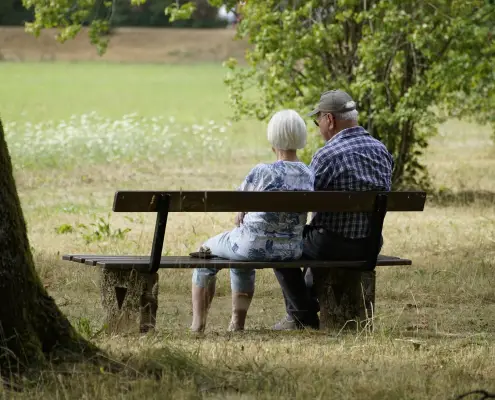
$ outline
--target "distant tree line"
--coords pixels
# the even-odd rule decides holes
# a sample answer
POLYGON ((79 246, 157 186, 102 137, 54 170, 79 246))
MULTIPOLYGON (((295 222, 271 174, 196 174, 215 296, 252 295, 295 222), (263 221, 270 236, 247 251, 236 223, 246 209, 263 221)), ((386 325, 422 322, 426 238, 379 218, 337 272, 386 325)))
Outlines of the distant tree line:
MULTIPOLYGON (((201 28, 217 28, 226 26, 227 22, 216 17, 218 9, 210 5, 207 0, 196 0, 196 10, 189 20, 181 20, 170 22, 169 17, 164 12, 165 8, 176 0, 149 0, 144 4, 137 6, 131 5, 130 0, 113 0, 113 4, 110 14, 108 9, 101 4, 103 0, 96 0, 95 14, 105 13, 110 20, 112 27, 126 26, 153 27, 178 27, 201 28)), ((26 9, 23 5, 22 0, 0 0, 0 25, 5 26, 17 26, 22 25, 27 21, 32 21, 34 17, 33 11, 26 9)))

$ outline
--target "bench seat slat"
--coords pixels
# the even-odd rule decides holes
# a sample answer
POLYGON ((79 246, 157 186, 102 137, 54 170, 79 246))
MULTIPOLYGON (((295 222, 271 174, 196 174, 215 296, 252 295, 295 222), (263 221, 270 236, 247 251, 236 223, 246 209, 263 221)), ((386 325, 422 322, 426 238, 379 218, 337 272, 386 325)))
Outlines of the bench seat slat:
MULTIPOLYGON (((299 268, 303 267, 320 268, 338 268, 363 269, 366 263, 365 261, 333 261, 311 260, 282 261, 274 262, 247 262, 235 261, 217 258, 213 259, 204 259, 192 258, 188 256, 162 256, 160 264, 160 268, 180 269, 183 268, 187 269, 199 267, 234 268, 253 268, 257 269, 266 268, 299 268)), ((64 255, 63 259, 88 265, 116 269, 135 269, 139 271, 147 271, 149 267, 150 256, 126 256, 90 255, 64 255)), ((408 259, 390 256, 380 255, 377 262, 377 266, 388 266, 411 265, 412 261, 408 259)))

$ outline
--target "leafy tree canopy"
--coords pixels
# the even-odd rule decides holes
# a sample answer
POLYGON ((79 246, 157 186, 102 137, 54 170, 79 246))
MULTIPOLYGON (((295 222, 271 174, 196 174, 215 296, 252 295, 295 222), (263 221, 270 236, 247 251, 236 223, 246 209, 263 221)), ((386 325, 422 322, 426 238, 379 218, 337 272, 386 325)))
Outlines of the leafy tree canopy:
MULTIPOLYGON (((421 157, 438 123, 449 116, 455 115, 483 122, 494 122, 495 90, 495 2, 491 0, 248 0, 241 5, 242 20, 237 29, 237 37, 249 40, 252 46, 246 57, 248 68, 238 66, 235 60, 228 60, 229 75, 226 79, 236 116, 253 116, 264 121, 276 108, 291 107, 303 112, 313 107, 322 92, 331 88, 340 88, 349 92, 358 103, 361 124, 374 136, 383 141, 395 157, 394 183, 396 187, 426 186, 428 182, 426 171, 421 164, 421 157), (254 87, 261 95, 261 99, 249 95, 254 87)), ((104 35, 108 30, 108 18, 93 17, 100 6, 111 12, 113 1, 89 0, 23 0, 26 7, 34 7, 36 18, 27 28, 36 34, 45 27, 60 27, 62 40, 72 37, 79 31, 82 21, 91 19, 90 39, 102 53, 106 44, 104 35)), ((196 3, 176 1, 164 10, 172 20, 190 18, 196 3)), ((236 1, 208 0, 211 5, 235 7, 236 1)), ((130 0, 136 5, 147 0, 130 0)), ((313 146, 320 145, 315 138, 313 146)))

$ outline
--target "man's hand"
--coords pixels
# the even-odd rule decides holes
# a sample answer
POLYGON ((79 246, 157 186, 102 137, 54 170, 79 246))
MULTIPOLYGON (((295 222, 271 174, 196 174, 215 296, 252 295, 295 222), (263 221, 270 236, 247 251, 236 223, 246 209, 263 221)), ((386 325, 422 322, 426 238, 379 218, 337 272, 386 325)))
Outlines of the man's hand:
POLYGON ((238 212, 235 218, 235 224, 237 227, 241 227, 240 226, 243 221, 244 217, 246 213, 242 212, 238 212))

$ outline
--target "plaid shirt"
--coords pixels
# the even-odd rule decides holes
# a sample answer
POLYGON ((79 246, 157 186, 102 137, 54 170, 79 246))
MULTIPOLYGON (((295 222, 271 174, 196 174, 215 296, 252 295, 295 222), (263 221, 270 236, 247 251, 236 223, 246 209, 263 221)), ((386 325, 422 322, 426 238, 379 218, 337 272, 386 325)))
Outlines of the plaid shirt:
MULTIPOLYGON (((392 171, 394 163, 391 155, 383 144, 372 136, 363 128, 359 126, 342 130, 314 154, 310 167, 315 173, 315 190, 334 191, 390 191, 392 171)), ((331 212, 314 212, 310 225, 321 227, 347 238, 356 239, 368 236, 368 225, 369 213, 345 212, 341 213, 331 212)))

